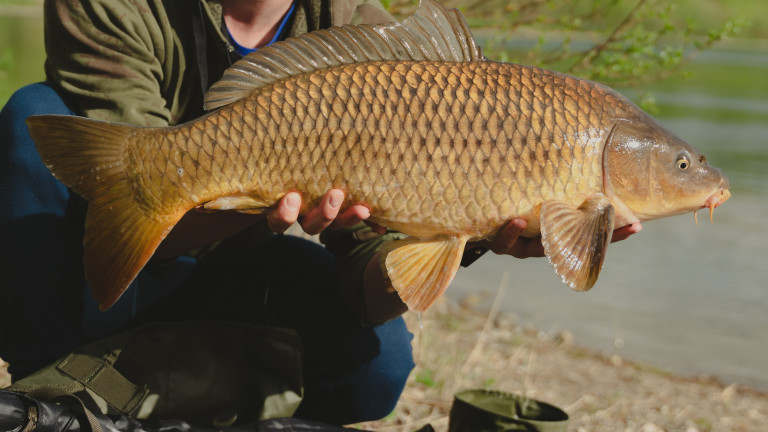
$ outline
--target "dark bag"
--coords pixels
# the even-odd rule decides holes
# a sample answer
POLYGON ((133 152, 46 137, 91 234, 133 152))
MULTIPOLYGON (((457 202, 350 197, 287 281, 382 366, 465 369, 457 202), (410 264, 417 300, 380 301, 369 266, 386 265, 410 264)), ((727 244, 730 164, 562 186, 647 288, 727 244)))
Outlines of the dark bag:
POLYGON ((56 403, 36 400, 14 392, 0 390, 0 432, 347 432, 362 431, 316 422, 290 418, 263 420, 253 424, 233 427, 221 427, 192 425, 184 421, 171 419, 163 420, 141 420, 123 415, 111 416, 91 412, 81 407, 82 401, 71 394, 52 398, 56 403))
POLYGON ((300 340, 293 330, 259 326, 238 322, 195 321, 191 322, 153 323, 97 341, 78 349, 51 365, 15 383, 8 389, 33 395, 42 388, 49 394, 75 394, 92 409, 103 414, 125 415, 141 419, 159 419, 178 418, 198 424, 222 426, 250 423, 263 419, 292 416, 303 396, 301 365, 302 356, 300 340))

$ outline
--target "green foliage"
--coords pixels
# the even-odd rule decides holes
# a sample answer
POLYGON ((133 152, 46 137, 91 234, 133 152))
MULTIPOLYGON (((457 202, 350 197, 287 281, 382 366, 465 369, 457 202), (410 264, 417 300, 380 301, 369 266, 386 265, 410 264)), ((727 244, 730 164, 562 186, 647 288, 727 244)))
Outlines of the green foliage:
MULTIPOLYGON (((595 0, 591 1, 567 0, 452 0, 443 3, 460 9, 482 43, 485 54, 491 59, 529 64, 565 72, 584 78, 603 82, 616 87, 635 87, 683 74, 681 67, 700 52, 708 49, 721 40, 735 35, 749 24, 743 19, 725 18, 718 28, 700 30, 694 21, 684 18, 687 14, 679 11, 676 3, 663 0, 595 0)), ((410 0, 390 0, 390 10, 396 13, 410 10, 417 2, 410 0)))

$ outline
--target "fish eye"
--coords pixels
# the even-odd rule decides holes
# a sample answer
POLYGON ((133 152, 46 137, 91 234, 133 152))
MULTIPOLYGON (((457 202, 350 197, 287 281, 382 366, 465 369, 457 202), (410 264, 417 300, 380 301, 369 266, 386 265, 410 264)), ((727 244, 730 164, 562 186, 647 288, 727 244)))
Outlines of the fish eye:
POLYGON ((677 163, 677 167, 682 170, 687 170, 689 169, 691 165, 689 157, 685 154, 681 154, 678 156, 677 163))

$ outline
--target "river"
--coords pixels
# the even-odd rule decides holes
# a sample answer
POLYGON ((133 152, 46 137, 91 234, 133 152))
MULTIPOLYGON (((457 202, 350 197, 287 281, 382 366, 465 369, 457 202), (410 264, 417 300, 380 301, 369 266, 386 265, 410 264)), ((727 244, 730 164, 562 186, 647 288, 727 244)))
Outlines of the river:
MULTIPOLYGON (((723 168, 731 180, 733 197, 715 211, 714 224, 710 224, 706 212, 700 214, 698 227, 689 215, 644 223, 643 232, 609 248, 604 269, 596 286, 587 293, 572 292, 561 283, 544 259, 519 260, 488 254, 469 268, 460 270, 447 296, 457 299, 471 293, 489 292, 487 304, 494 297, 505 269, 513 275, 506 289, 502 307, 546 332, 567 329, 575 335, 576 343, 610 354, 614 353, 670 371, 690 375, 707 374, 768 391, 768 171, 768 50, 714 50, 698 57, 692 66, 694 78, 663 83, 653 87, 660 108, 659 119, 673 131, 704 152, 713 165, 723 168)), ((39 17, 25 9, 13 16, 0 16, 0 89, 10 89, 42 79, 42 27, 39 17)))

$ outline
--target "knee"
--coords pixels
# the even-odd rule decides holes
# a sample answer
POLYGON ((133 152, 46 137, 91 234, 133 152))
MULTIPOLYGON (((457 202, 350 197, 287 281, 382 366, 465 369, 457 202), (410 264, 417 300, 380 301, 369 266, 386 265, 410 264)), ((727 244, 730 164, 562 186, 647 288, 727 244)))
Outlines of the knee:
POLYGON ((359 421, 374 420, 385 417, 393 411, 406 385, 409 376, 414 366, 411 343, 413 336, 407 329, 402 317, 376 327, 374 330, 380 339, 380 354, 369 364, 356 388, 358 391, 354 398, 358 409, 359 421))
POLYGON ((377 375, 374 380, 368 382, 374 385, 370 387, 362 394, 359 394, 357 398, 358 410, 355 414, 359 416, 353 422, 372 421, 381 419, 387 416, 394 411, 403 392, 408 378, 413 366, 408 367, 397 368, 390 368, 385 371, 378 371, 377 375))
POLYGON ((54 179, 41 160, 33 141, 29 134, 26 122, 27 116, 47 114, 73 114, 59 94, 52 86, 46 83, 39 83, 26 86, 16 91, 0 112, 0 168, 0 199, 9 205, 0 210, 0 222, 32 214, 44 213, 60 215, 64 213, 67 199, 69 195, 65 186, 54 179))
POLYGON ((0 141, 4 143, 0 148, 3 155, 0 159, 0 163, 6 163, 11 159, 22 159, 30 157, 34 160, 38 159, 37 155, 28 132, 26 121, 27 117, 34 115, 53 114, 73 114, 57 91, 47 83, 34 83, 21 88, 14 93, 0 112, 0 141))
POLYGON ((379 390, 378 395, 380 408, 374 417, 381 418, 393 411, 404 389, 410 374, 415 365, 413 359, 411 342, 414 337, 408 330, 402 317, 377 327, 376 331, 382 341, 377 381, 379 390))
POLYGON ((351 336, 348 341, 348 348, 324 355, 324 360, 333 359, 329 365, 320 365, 319 371, 305 376, 305 396, 299 411, 295 414, 299 417, 323 421, 335 424, 350 424, 365 421, 381 419, 393 411, 406 384, 409 375, 414 366, 411 345, 412 336, 401 318, 394 320, 376 327, 367 329, 357 337, 351 336))
POLYGON ((4 121, 9 121, 23 122, 29 115, 57 114, 68 115, 74 114, 64 101, 62 97, 57 90, 48 83, 34 83, 23 87, 15 91, 2 110, 2 116, 4 121))

